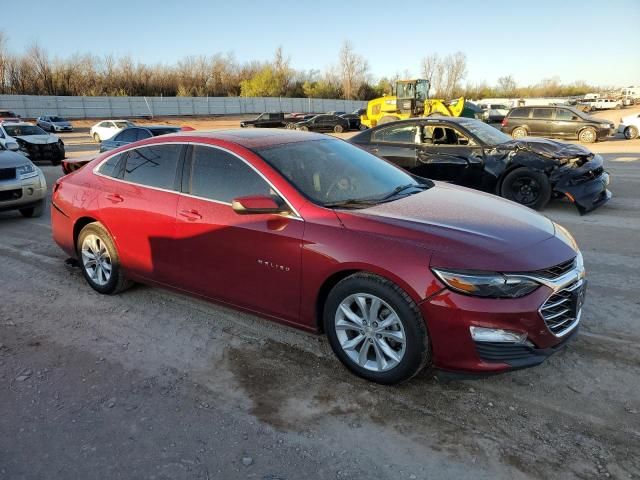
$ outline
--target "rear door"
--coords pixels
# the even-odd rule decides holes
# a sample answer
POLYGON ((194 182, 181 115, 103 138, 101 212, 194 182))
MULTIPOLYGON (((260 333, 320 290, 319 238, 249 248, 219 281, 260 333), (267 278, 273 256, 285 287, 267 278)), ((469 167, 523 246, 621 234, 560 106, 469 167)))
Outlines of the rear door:
POLYGON ((181 168, 183 144, 170 143, 165 144, 145 146, 116 155, 100 166, 98 173, 101 177, 99 203, 102 221, 115 240, 123 267, 132 275, 164 283, 173 283, 172 273, 175 269, 175 256, 173 250, 173 239, 181 168))
POLYGON ((533 109, 532 116, 529 122, 530 130, 530 134, 538 136, 549 136, 552 132, 552 124, 554 112, 554 107, 537 107, 533 109))
POLYGON ((178 265, 178 286, 188 291, 280 317, 297 320, 300 298, 301 254, 304 223, 300 217, 270 214, 250 215, 238 215, 231 207, 232 200, 241 196, 256 195, 276 195, 274 188, 247 162, 231 152, 213 146, 193 145, 185 168, 185 181, 177 209, 176 248, 173 253, 178 265))
POLYGON ((375 155, 390 161, 399 166, 408 170, 412 170, 416 165, 416 149, 418 145, 416 142, 416 136, 420 129, 418 121, 412 121, 388 126, 372 132, 370 144, 363 146, 369 151, 375 155))

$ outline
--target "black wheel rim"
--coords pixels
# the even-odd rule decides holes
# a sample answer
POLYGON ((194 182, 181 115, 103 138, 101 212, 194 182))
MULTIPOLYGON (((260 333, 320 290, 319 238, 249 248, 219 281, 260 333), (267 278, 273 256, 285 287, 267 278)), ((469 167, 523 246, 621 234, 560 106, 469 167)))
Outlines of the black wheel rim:
POLYGON ((537 180, 531 177, 521 177, 514 181, 511 186, 512 198, 519 203, 526 205, 530 205, 535 204, 540 197, 541 186, 537 180))

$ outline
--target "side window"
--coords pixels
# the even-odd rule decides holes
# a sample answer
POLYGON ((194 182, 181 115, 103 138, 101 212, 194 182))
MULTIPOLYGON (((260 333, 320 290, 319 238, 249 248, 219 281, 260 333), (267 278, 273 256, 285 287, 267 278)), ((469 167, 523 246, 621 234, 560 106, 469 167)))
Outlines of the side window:
MULTIPOLYGON (((438 145, 469 145, 470 143, 468 138, 461 133, 452 128, 444 126, 425 126, 423 133, 423 143, 438 145)), ((472 141, 470 145, 473 145, 472 141)))
POLYGON ((528 118, 529 116, 529 109, 523 108, 515 108, 510 112, 509 117, 514 118, 528 118))
POLYGON ((106 176, 116 178, 122 178, 122 168, 124 165, 128 152, 124 152, 111 157, 100 166, 98 170, 99 173, 106 176))
POLYGON ((165 144, 162 145, 143 147, 130 151, 126 163, 123 176, 124 180, 143 185, 166 189, 174 189, 176 177, 176 172, 182 145, 178 144, 165 144))
POLYGON ((116 141, 123 142, 135 142, 137 139, 137 130, 139 130, 134 128, 130 128, 124 130, 117 135, 116 140, 116 141))
POLYGON ((101 122, 98 126, 98 127, 105 128, 109 128, 111 126, 110 122, 101 122))
POLYGON ((137 134, 136 136, 136 140, 142 140, 148 138, 149 138, 152 136, 150 132, 148 130, 144 129, 135 129, 137 134))
POLYGON ((568 121, 572 121, 579 120, 579 117, 575 114, 569 110, 563 109, 557 109, 556 112, 556 120, 568 121))
POLYGON ((372 140, 377 141, 395 143, 416 143, 416 134, 419 128, 417 124, 410 123, 412 124, 404 124, 381 129, 375 132, 372 140))
POLYGON ((552 118, 553 110, 552 108, 537 108, 533 109, 533 118, 538 119, 544 119, 542 120, 550 119, 552 118))
POLYGON ((222 202, 231 203, 233 199, 244 196, 255 195, 270 195, 271 190, 267 182, 262 178, 250 167, 244 162, 235 156, 217 148, 200 146, 195 145, 193 149, 189 192, 193 195, 222 202))

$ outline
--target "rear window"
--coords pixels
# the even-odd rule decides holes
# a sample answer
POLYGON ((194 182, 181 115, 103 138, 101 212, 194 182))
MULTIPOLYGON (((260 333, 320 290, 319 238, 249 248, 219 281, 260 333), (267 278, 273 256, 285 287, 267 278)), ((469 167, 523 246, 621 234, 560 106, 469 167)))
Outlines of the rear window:
POLYGON ((551 119, 553 114, 553 109, 551 108, 537 108, 533 109, 533 118, 540 119, 551 119))
POLYGON ((529 115, 530 109, 526 108, 516 108, 510 111, 509 117, 527 118, 529 115))
POLYGON ((124 165, 124 161, 128 152, 124 152, 113 156, 103 163, 102 163, 98 169, 98 173, 109 177, 116 178, 121 178, 122 170, 122 166, 124 165))
POLYGON ((143 185, 165 189, 175 189, 176 172, 182 147, 180 144, 166 144, 143 147, 130 151, 126 161, 126 167, 123 175, 124 180, 143 185))

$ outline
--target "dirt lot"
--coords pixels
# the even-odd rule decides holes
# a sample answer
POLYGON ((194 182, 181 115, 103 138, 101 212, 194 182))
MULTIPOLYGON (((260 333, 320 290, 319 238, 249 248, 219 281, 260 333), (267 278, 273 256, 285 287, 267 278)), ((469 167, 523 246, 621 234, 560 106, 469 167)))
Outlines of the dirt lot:
MULTIPOLYGON (((13 213, 0 213, 0 281, 4 287, 0 299, 0 479, 142 478, 157 479, 403 479, 640 478, 640 301, 638 285, 640 278, 640 141, 617 140, 595 144, 592 149, 603 154, 612 179, 613 200, 583 218, 567 202, 553 202, 543 213, 571 229, 583 250, 590 283, 580 334, 567 349, 536 368, 478 380, 444 381, 425 374, 400 387, 383 387, 365 382, 347 373, 333 356, 325 339, 282 327, 259 318, 155 288, 138 286, 116 297, 99 296, 88 287, 77 270, 64 266, 65 256, 51 240, 48 214, 40 219, 24 219, 13 213)), ((71 156, 92 153, 96 148, 81 127, 78 132, 64 136, 71 156)), ((203 128, 236 126, 236 119, 227 122, 173 119, 169 122, 203 128)), ((61 175, 59 167, 42 166, 50 185, 61 175)))

